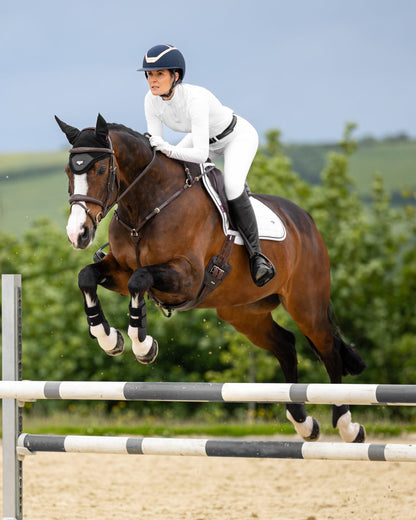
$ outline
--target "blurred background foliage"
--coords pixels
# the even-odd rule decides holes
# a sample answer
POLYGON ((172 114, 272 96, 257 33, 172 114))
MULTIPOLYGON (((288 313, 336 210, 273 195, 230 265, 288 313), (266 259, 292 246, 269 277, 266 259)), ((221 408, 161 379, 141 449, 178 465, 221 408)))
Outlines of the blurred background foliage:
MULTIPOLYGON (((296 173, 277 129, 267 133, 265 144, 259 149, 249 177, 252 192, 276 194, 292 200, 308 211, 313 217, 326 243, 331 261, 332 295, 337 321, 347 340, 355 344, 367 364, 367 369, 359 377, 345 379, 350 382, 412 384, 416 381, 416 321, 414 317, 416 281, 416 224, 414 200, 409 190, 402 193, 405 203, 395 207, 380 175, 373 175, 370 200, 362 200, 349 171, 356 144, 352 136, 355 124, 348 124, 338 148, 327 152, 319 182, 310 182, 296 173)), ((283 381, 282 373, 273 356, 255 347, 247 339, 219 320, 213 310, 198 310, 176 313, 167 320, 152 302, 148 302, 148 330, 159 341, 160 353, 155 363, 149 366, 139 365, 128 347, 120 357, 107 357, 88 333, 82 298, 77 285, 77 272, 92 261, 92 250, 80 252, 72 250, 62 229, 52 218, 38 219, 20 235, 0 231, 0 273, 21 273, 23 282, 23 379, 46 380, 173 381, 239 381, 276 382, 283 381)), ((294 331, 297 336, 300 382, 328 382, 326 373, 289 316, 280 308, 273 315, 281 325, 294 331)), ((99 293, 105 313, 112 326, 125 332, 128 324, 128 299, 102 289, 99 293)), ((242 412, 236 407, 229 407, 184 405, 177 403, 173 410, 177 416, 196 413, 217 414, 219 419, 242 412)), ((131 405, 140 414, 164 413, 164 404, 149 403, 145 410, 131 405)), ((97 247, 106 242, 108 219, 101 224, 96 241, 97 247)), ((78 406, 110 409, 122 405, 115 403, 77 403, 78 406)), ((52 401, 41 404, 46 410, 74 405, 52 401)), ((402 408, 388 413, 405 416, 407 412, 402 408)), ((268 407, 259 407, 263 415, 268 407)))

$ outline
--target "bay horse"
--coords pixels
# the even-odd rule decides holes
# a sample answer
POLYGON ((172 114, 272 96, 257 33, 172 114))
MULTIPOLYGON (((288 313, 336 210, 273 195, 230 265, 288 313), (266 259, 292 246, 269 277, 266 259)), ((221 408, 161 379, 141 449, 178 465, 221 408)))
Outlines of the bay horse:
MULTIPOLYGON (((108 123, 99 113, 95 127, 80 130, 55 118, 72 146, 66 171, 68 177, 71 208, 67 225, 67 237, 75 249, 85 249, 92 244, 98 224, 113 206, 118 205, 109 225, 109 251, 81 270, 78 279, 84 302, 90 333, 108 355, 119 355, 124 349, 124 339, 121 332, 108 325, 97 295, 97 285, 130 297, 128 335, 132 343, 132 350, 139 362, 150 363, 157 357, 158 342, 147 333, 145 293, 165 310, 196 308, 215 308, 220 319, 230 324, 257 346, 272 353, 280 363, 286 383, 297 383, 297 359, 294 334, 278 325, 273 319, 271 311, 281 304, 294 320, 325 367, 331 383, 341 383, 343 375, 361 373, 366 366, 358 353, 342 339, 330 316, 330 263, 325 244, 310 215, 289 200, 272 195, 253 195, 280 217, 286 229, 286 237, 281 241, 262 240, 262 249, 278 269, 276 275, 265 287, 258 288, 251 279, 246 249, 224 235, 219 214, 198 176, 191 173, 192 168, 153 150, 147 137, 120 124, 108 123)), ((319 422, 307 415, 303 403, 286 403, 286 414, 298 433, 306 440, 316 440, 319 435, 319 422)), ((365 431, 362 425, 352 422, 348 405, 334 405, 332 420, 345 442, 364 442, 365 431)))

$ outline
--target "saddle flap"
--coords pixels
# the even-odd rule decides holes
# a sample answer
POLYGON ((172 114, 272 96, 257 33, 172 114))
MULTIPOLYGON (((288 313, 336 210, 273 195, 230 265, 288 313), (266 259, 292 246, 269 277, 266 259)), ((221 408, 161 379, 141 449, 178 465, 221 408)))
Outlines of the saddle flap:
MULTIPOLYGON (((229 234, 231 229, 234 229, 229 215, 228 204, 225 194, 223 176, 222 172, 211 163, 200 164, 200 172, 202 176, 203 184, 206 190, 220 214, 222 221, 223 231, 225 235, 229 234)), ((249 193, 252 206, 256 217, 260 239, 276 241, 283 241, 286 237, 286 230, 281 218, 265 204, 254 195, 249 193)), ((235 231, 236 235, 235 244, 243 245, 243 239, 239 233, 235 231)))

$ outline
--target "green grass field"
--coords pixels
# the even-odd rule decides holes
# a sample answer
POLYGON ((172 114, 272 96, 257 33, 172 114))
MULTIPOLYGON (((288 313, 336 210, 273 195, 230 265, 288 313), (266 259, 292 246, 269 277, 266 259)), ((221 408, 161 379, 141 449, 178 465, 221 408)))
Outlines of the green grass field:
POLYGON ((356 181, 358 190, 360 194, 366 194, 370 192, 373 178, 375 173, 381 174, 384 181, 386 190, 390 192, 402 191, 405 187, 412 191, 416 191, 416 141, 411 142, 384 142, 366 146, 360 146, 350 159, 350 174, 356 181))
POLYGON ((64 230, 67 217, 67 179, 64 170, 68 156, 67 152, 55 152, 57 153, 9 155, 0 155, 0 231, 7 231, 17 234, 22 232, 26 228, 38 217, 47 217, 56 221, 64 230))
MULTIPOLYGON (((401 192, 405 187, 411 191, 416 191, 416 141, 399 140, 371 141, 360 141, 356 150, 349 160, 349 172, 356 184, 357 190, 363 197, 370 193, 373 179, 376 173, 381 174, 384 180, 386 190, 392 193, 401 192)), ((293 170, 310 182, 315 183, 319 182, 320 174, 326 165, 328 153, 332 151, 341 151, 335 144, 333 145, 289 145, 285 147, 285 153, 291 158, 293 170)))
MULTIPOLYGON (((276 420, 264 421, 260 420, 242 421, 237 422, 233 421, 218 423, 212 420, 206 421, 191 419, 182 421, 162 418, 152 419, 119 415, 87 414, 73 413, 69 412, 56 412, 46 415, 32 413, 28 414, 24 413, 24 431, 39 434, 113 435, 159 436, 164 437, 187 436, 232 437, 286 435, 295 435, 293 427, 287 420, 276 420)), ((416 433, 416 425, 411 421, 393 421, 379 417, 376 412, 354 408, 354 419, 365 425, 367 434, 376 437, 409 435, 416 433)), ((337 433, 330 423, 324 420, 330 416, 330 407, 322 405, 312 412, 320 421, 321 430, 324 435, 336 435, 337 433)))
POLYGON ((5 154, 0 156, 0 178, 9 175, 14 177, 19 174, 30 175, 37 170, 42 174, 45 170, 52 169, 63 172, 69 154, 65 151, 60 152, 42 153, 5 154))

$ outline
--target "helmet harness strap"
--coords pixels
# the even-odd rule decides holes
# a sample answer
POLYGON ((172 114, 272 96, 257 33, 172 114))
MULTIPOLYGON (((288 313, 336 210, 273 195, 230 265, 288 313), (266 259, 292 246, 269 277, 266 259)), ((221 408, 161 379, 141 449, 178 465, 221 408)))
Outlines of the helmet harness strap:
POLYGON ((161 94, 160 97, 165 98, 169 98, 172 94, 174 89, 177 85, 179 81, 176 78, 176 72, 174 69, 173 73, 174 77, 170 90, 165 94, 161 94))

